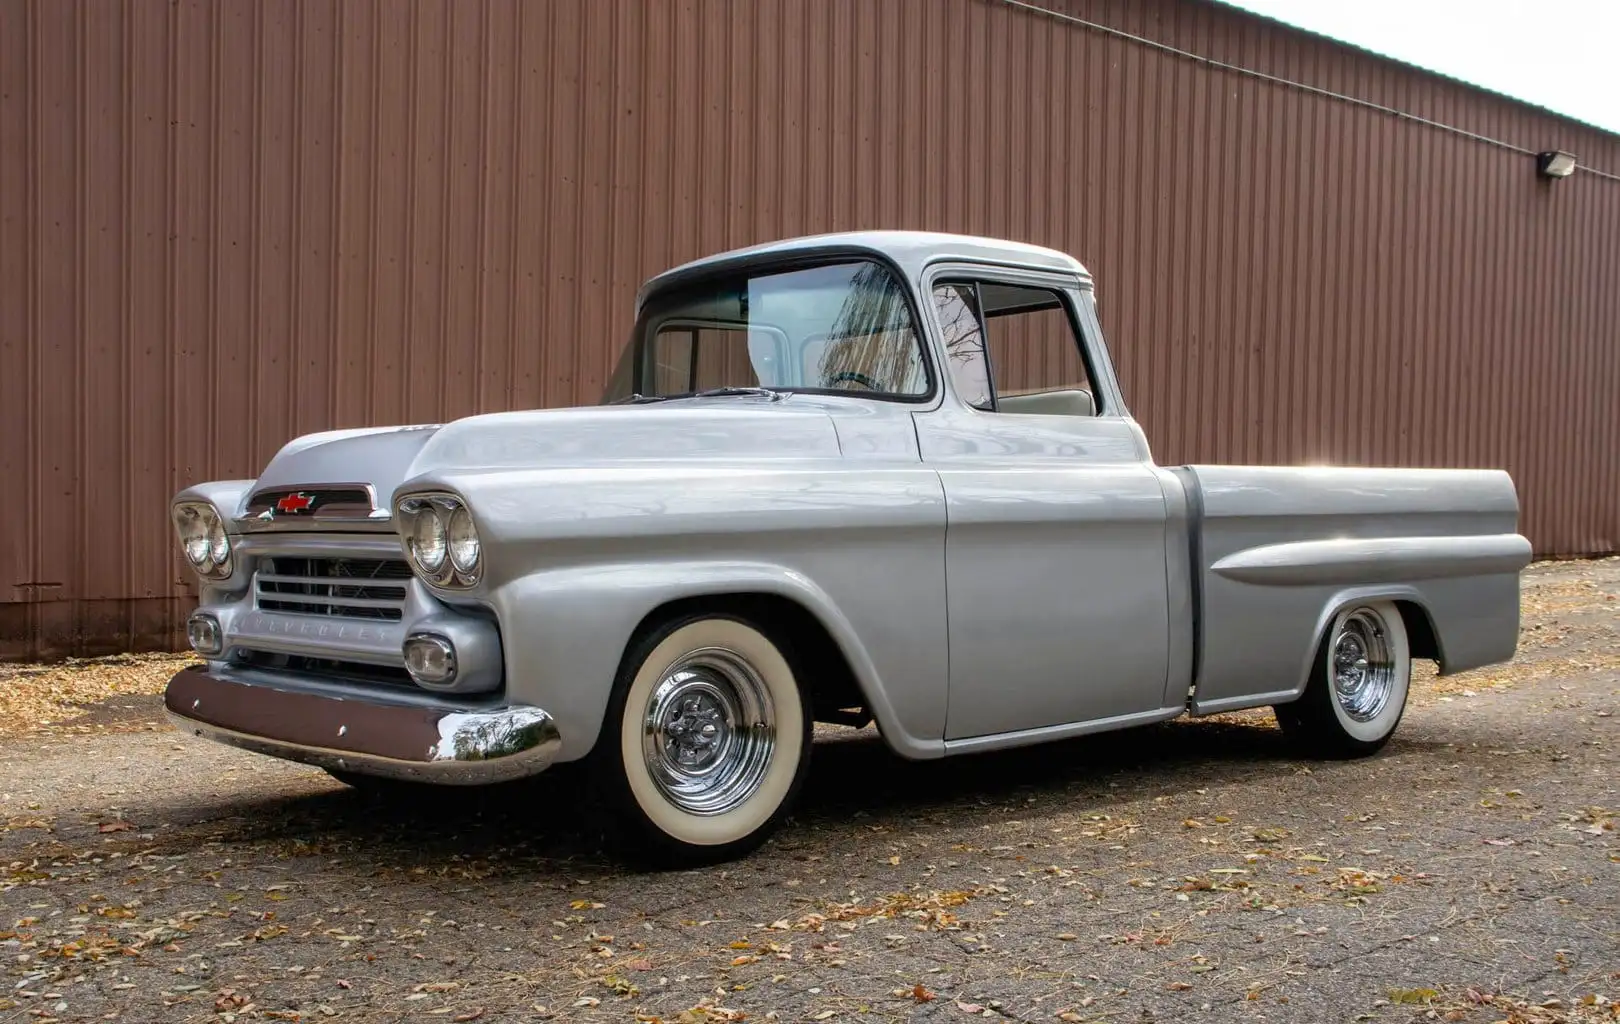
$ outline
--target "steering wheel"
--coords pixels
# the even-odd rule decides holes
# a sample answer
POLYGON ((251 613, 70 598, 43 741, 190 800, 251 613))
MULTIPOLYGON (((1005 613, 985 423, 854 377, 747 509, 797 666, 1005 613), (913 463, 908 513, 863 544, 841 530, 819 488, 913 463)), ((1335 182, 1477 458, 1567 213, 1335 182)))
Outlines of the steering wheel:
POLYGON ((829 386, 846 381, 852 381, 861 385, 867 389, 874 391, 878 390, 878 384, 865 374, 857 371, 848 370, 835 373, 828 381, 829 386))

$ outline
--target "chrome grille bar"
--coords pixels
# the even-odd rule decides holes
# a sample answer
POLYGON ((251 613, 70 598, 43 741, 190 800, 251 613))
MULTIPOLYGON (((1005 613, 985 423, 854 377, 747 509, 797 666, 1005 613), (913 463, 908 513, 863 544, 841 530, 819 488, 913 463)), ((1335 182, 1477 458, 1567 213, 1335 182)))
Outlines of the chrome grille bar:
POLYGON ((406 584, 412 574, 403 560, 330 557, 301 557, 279 556, 266 559, 255 576, 256 605, 262 610, 338 618, 401 621, 406 595, 406 584))
POLYGON ((398 608, 403 599, 403 592, 399 598, 391 600, 382 600, 345 594, 312 594, 289 592, 284 590, 272 592, 261 591, 261 597, 270 597, 273 601, 310 605, 324 605, 340 602, 346 607, 367 608, 398 608))

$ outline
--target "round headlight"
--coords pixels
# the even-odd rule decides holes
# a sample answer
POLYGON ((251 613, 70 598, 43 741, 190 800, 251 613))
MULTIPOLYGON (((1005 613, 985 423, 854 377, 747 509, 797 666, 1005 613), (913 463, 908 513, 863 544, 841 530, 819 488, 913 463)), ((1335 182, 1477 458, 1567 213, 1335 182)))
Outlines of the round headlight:
POLYGON ((229 557, 230 552, 228 538, 222 520, 210 510, 204 517, 208 522, 208 556, 216 567, 223 566, 229 557))
POLYGON ((198 508, 192 505, 181 509, 178 514, 178 530, 183 551, 188 560, 195 566, 202 567, 209 561, 211 544, 209 527, 198 508))
POLYGON ((442 570, 446 556, 446 529, 443 521, 432 507, 423 507, 415 514, 411 542, 415 559, 420 567, 429 574, 436 575, 442 570))
POLYGON ((465 506, 457 506, 450 517, 448 532, 449 553, 454 568, 459 572, 470 575, 476 570, 480 555, 480 542, 470 513, 465 506))

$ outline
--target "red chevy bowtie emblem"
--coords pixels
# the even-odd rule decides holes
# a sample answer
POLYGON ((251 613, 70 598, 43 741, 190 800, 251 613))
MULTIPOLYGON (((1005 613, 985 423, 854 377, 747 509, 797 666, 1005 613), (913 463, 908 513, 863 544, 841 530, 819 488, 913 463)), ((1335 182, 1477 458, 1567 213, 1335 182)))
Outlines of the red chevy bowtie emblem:
POLYGON ((276 508, 279 512, 293 514, 305 511, 312 505, 314 499, 302 493, 293 493, 280 498, 276 503, 276 508))

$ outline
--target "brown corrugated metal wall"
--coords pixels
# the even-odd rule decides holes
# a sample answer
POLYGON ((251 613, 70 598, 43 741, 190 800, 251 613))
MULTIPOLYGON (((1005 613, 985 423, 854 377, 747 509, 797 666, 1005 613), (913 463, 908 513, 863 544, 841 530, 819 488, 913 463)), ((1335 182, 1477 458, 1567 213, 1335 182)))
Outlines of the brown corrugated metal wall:
POLYGON ((1162 460, 1506 466, 1519 482, 1526 528, 1541 553, 1613 552, 1620 538, 1620 181, 1584 172, 1547 184, 1524 153, 1323 94, 1339 92, 1530 150, 1563 147, 1589 166, 1620 172, 1620 138, 1218 7, 1184 0, 1038 0, 1039 5, 1319 91, 1280 84, 996 0, 585 0, 106 2, 0 0, 0 479, 0 656, 172 644, 191 590, 172 543, 165 502, 184 481, 252 475, 283 440, 309 430, 594 400, 627 327, 637 283, 672 262, 751 241, 828 229, 893 226, 981 232, 1059 246, 1090 264, 1125 387, 1162 460))

